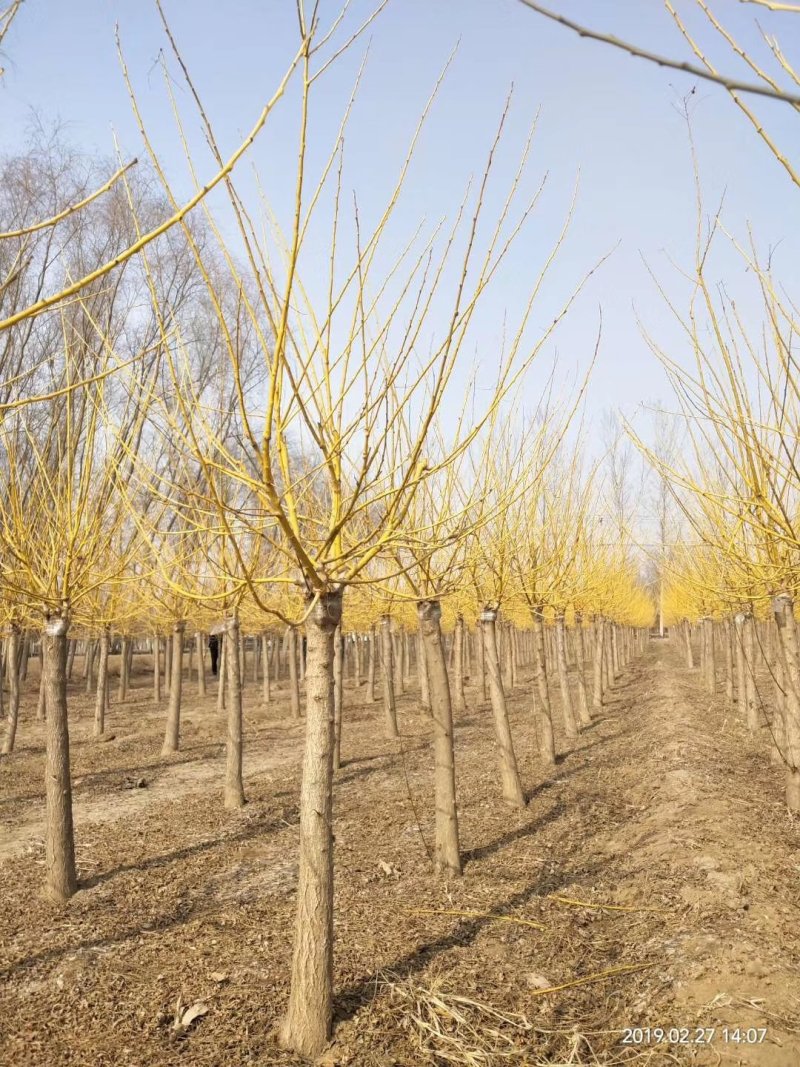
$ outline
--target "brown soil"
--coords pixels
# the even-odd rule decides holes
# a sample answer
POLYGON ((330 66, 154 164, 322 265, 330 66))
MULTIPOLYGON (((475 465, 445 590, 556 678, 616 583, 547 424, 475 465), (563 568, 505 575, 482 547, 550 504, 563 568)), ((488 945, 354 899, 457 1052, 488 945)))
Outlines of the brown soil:
MULTIPOLYGON (((323 1062, 342 1065, 659 1063, 736 1064, 793 1067, 800 1063, 800 829, 782 805, 782 774, 770 762, 765 739, 753 740, 735 716, 702 693, 697 671, 685 672, 678 648, 657 641, 619 679, 605 709, 570 752, 559 734, 561 759, 554 775, 545 774, 536 760, 526 674, 510 703, 520 766, 531 803, 521 814, 500 802, 490 714, 468 689, 470 711, 456 724, 457 763, 464 878, 448 885, 431 874, 433 763, 428 722, 410 695, 400 699, 401 743, 383 740, 381 711, 347 692, 341 773, 336 794, 337 881, 336 1034, 323 1062), (633 1034, 637 1044, 623 1044, 624 1027, 685 1029, 682 1035, 633 1034), (498 917, 541 922, 543 929, 498 917)), ((0 1062, 18 1067, 297 1064, 272 1038, 286 1000, 293 917, 301 726, 290 722, 284 691, 268 711, 246 690, 246 808, 236 814, 222 809, 224 727, 212 698, 186 697, 180 754, 160 759, 163 721, 142 676, 128 703, 112 707, 107 726, 115 740, 93 741, 89 704, 75 683, 72 745, 80 892, 64 907, 43 898, 43 745, 32 686, 24 704, 17 752, 0 762, 0 1062), (173 1026, 179 1000, 181 1012, 199 1001, 207 1010, 181 1032, 173 1026)))

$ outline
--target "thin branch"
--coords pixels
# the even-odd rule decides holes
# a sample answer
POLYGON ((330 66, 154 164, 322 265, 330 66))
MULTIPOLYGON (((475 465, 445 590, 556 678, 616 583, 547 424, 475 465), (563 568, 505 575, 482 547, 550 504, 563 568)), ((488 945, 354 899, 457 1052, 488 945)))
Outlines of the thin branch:
POLYGON ((698 78, 718 84, 730 92, 741 92, 763 96, 796 106, 800 106, 800 95, 784 92, 758 83, 746 82, 715 73, 685 61, 679 61, 663 55, 649 51, 613 35, 601 33, 565 17, 544 7, 533 0, 519 0, 520 3, 546 18, 568 28, 580 36, 600 42, 626 52, 636 58, 641 58, 659 66, 684 72, 698 78))

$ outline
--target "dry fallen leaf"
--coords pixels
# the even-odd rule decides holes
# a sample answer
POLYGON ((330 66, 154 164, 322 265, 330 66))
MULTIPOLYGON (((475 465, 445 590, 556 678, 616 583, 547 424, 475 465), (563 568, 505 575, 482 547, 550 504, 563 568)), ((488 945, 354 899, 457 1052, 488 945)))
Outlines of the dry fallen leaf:
POLYGON ((173 1025, 174 1029, 181 1031, 186 1030, 194 1021, 207 1013, 209 1009, 207 1005, 202 1002, 197 1002, 185 1009, 181 1009, 181 1000, 179 996, 176 1006, 176 1010, 173 1025))

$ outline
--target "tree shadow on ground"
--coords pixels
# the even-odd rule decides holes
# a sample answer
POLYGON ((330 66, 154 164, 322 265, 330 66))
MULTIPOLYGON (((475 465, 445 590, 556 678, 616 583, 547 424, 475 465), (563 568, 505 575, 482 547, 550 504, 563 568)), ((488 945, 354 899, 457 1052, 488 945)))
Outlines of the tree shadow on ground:
MULTIPOLYGON (((342 767, 347 768, 352 764, 367 762, 367 760, 372 761, 372 765, 362 767, 337 775, 335 780, 337 784, 346 784, 380 771, 391 769, 397 765, 399 755, 396 751, 375 756, 349 760, 343 763, 342 767)), ((414 745, 403 744, 403 755, 421 751, 430 747, 427 741, 414 745)))
POLYGON ((558 818, 566 812, 566 805, 561 801, 556 801, 553 806, 546 813, 518 828, 486 844, 462 852, 462 859, 465 864, 472 863, 494 854, 508 845, 539 832, 545 826, 558 818))
MULTIPOLYGON (((452 948, 473 943, 477 937, 492 921, 488 916, 459 920, 450 932, 416 948, 380 970, 361 976, 338 993, 335 998, 335 1022, 339 1023, 350 1019, 374 998, 378 980, 382 973, 389 973, 395 978, 404 979, 426 968, 436 957, 452 948)), ((567 868, 546 874, 523 890, 511 896, 491 910, 496 914, 502 914, 529 902, 533 897, 544 896, 578 880, 595 877, 605 865, 605 861, 585 867, 567 868)), ((528 828, 534 830, 540 823, 528 828)))
MULTIPOLYGON (((226 835, 167 853, 149 858, 137 863, 124 864, 80 881, 78 890, 85 891, 97 887, 122 874, 129 872, 140 872, 168 867, 175 863, 225 847, 233 843, 240 843, 296 825, 300 817, 295 808, 285 817, 274 819, 266 823, 256 820, 236 834, 226 835)), ((0 971, 0 981, 6 981, 16 974, 30 967, 51 962, 81 951, 96 949, 133 940, 141 936, 143 926, 139 924, 120 933, 98 940, 87 939, 51 949, 18 961, 0 971)), ((162 930, 184 923, 194 916, 197 910, 196 905, 187 903, 180 906, 174 914, 147 927, 148 930, 162 930)))
POLYGON ((586 769, 584 764, 579 764, 564 772, 559 772, 544 779, 525 793, 528 804, 554 786, 559 784, 586 769))
POLYGON ((198 843, 172 852, 151 857, 142 861, 121 865, 81 881, 80 889, 88 889, 98 886, 121 874, 133 871, 139 872, 167 867, 174 863, 224 847, 234 843, 241 843, 262 835, 266 835, 299 824, 299 810, 293 809, 283 816, 265 823, 257 819, 237 833, 223 835, 208 841, 198 843))
POLYGON ((7 981, 17 974, 37 965, 52 963, 65 957, 86 951, 98 950, 115 945, 138 940, 142 935, 142 931, 166 930, 184 923, 191 917, 192 907, 182 902, 174 912, 145 927, 140 923, 107 937, 96 940, 89 939, 50 949, 18 961, 0 971, 0 980, 7 981))

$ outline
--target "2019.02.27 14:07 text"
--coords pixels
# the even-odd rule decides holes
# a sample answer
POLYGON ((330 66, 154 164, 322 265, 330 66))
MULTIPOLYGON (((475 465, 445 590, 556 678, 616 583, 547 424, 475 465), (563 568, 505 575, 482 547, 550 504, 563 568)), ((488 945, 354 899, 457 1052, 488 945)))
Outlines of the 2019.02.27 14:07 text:
POLYGON ((742 1027, 629 1027, 622 1031, 621 1045, 647 1045, 662 1044, 685 1045, 710 1045, 716 1041, 733 1044, 759 1044, 765 1042, 768 1028, 742 1027))

